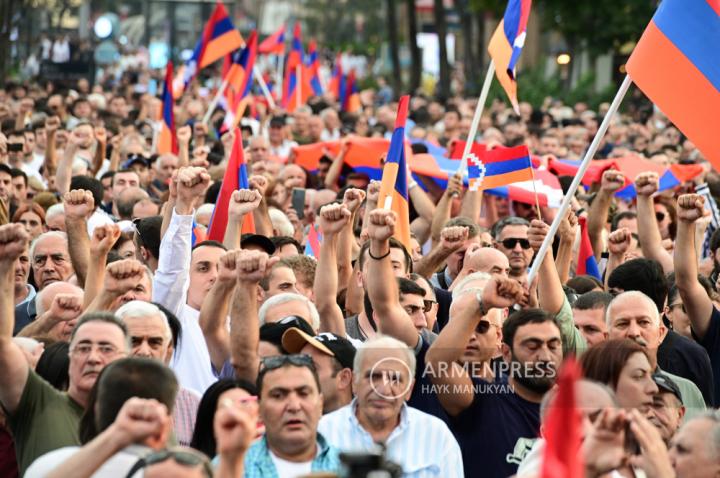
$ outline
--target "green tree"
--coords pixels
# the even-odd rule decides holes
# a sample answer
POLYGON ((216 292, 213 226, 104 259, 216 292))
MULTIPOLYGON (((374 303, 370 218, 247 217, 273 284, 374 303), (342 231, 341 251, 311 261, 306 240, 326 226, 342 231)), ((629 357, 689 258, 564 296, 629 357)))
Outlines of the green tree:
POLYGON ((415 7, 415 0, 405 0, 406 10, 406 14, 408 25, 408 45, 410 50, 411 60, 411 66, 409 91, 416 92, 420 86, 421 82, 422 59, 420 49, 417 44, 417 36, 418 32, 417 17, 415 7))
POLYGON ((439 44, 439 66, 440 74, 437 94, 443 99, 449 98, 450 94, 450 70, 448 62, 447 47, 446 41, 447 31, 444 4, 443 0, 433 0, 433 9, 435 22, 436 32, 438 36, 439 44))

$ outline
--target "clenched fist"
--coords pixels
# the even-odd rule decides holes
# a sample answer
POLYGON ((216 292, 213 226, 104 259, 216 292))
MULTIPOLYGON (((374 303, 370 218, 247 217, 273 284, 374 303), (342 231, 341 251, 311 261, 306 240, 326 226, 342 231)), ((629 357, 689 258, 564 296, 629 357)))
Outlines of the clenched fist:
POLYGON ((106 271, 104 288, 107 293, 114 296, 121 296, 136 287, 145 273, 145 266, 140 262, 134 259, 126 259, 119 261, 113 262, 106 267, 106 271))
POLYGON ((237 280, 242 283, 256 283, 260 282, 273 265, 280 258, 270 258, 265 252, 249 250, 241 250, 236 258, 236 262, 237 280))
POLYGON ((450 226, 442 229, 440 236, 440 248, 447 251, 454 252, 462 247, 468 238, 469 232, 469 228, 464 226, 450 226))
POLYGON ((488 312, 492 308, 508 308, 517 303, 523 305, 529 300, 529 293, 525 287, 515 280, 495 275, 485 286, 482 293, 482 301, 484 312, 488 312))
POLYGON ((64 210, 66 218, 79 219, 85 219, 93 212, 95 207, 93 195, 90 191, 79 189, 81 190, 73 190, 64 194, 63 198, 64 206, 64 210))
POLYGON ((12 223, 6 225, 0 226, 0 261, 6 269, 8 265, 12 268, 14 261, 23 254, 28 244, 29 236, 23 225, 16 223, 12 223))
POLYGON ((47 313, 49 318, 55 323, 71 321, 79 317, 83 309, 83 296, 76 294, 66 294, 60 293, 55 296, 51 305, 47 313))
POLYGON ((368 234, 370 239, 376 241, 380 242, 389 240, 393 235, 395 231, 395 225, 397 220, 396 215, 392 210, 376 209, 370 213, 368 220, 368 234))
POLYGON ((319 222, 320 228, 323 234, 327 236, 340 233, 344 227, 348 224, 351 214, 350 210, 343 204, 328 204, 330 205, 323 206, 320 211, 319 222))
POLYGON ((265 176, 261 175, 254 175, 249 178, 248 182, 250 189, 257 191, 263 196, 264 196, 268 186, 268 180, 265 176))
POLYGON ((611 233, 608 237, 608 249, 611 255, 614 255, 623 257, 630 247, 632 238, 631 232, 626 228, 621 228, 611 233))
POLYGON ((381 182, 374 180, 369 183, 367 190, 367 202, 373 204, 377 204, 379 197, 381 182))
POLYGON ((680 196, 678 199, 678 207, 677 216, 680 221, 692 223, 704 216, 704 206, 705 200, 703 196, 695 194, 686 194, 680 196))
POLYGON ((550 226, 538 219, 532 221, 528 230, 528 239, 530 243, 532 248, 537 252, 541 247, 550 229, 550 226))
POLYGON ((182 201, 190 205, 196 199, 202 198, 210 183, 210 177, 204 168, 196 167, 183 167, 177 173, 176 181, 178 201, 182 201))
POLYGON ((120 228, 117 224, 105 224, 96 227, 93 231, 93 236, 90 248, 91 253, 101 256, 106 256, 122 234, 120 228))
POLYGON ((602 176, 601 185, 601 190, 609 193, 613 193, 618 190, 625 186, 625 176, 619 171, 610 169, 605 171, 602 176))
POLYGON ((218 276, 217 281, 220 283, 230 284, 234 285, 237 278, 237 261, 241 251, 239 250, 232 250, 225 253, 219 260, 218 276))
POLYGON ((350 188, 345 191, 343 199, 343 203, 348 209, 351 213, 355 213, 362 203, 365 198, 366 194, 363 190, 354 188, 350 188))
POLYGON ((247 214, 257 209, 262 199, 262 195, 258 190, 241 189, 233 192, 229 202, 228 211, 228 217, 239 221, 247 214))
POLYGON ((635 188, 638 196, 645 196, 649 197, 658 191, 659 185, 659 177, 657 173, 653 172, 643 172, 636 177, 635 184, 635 188))

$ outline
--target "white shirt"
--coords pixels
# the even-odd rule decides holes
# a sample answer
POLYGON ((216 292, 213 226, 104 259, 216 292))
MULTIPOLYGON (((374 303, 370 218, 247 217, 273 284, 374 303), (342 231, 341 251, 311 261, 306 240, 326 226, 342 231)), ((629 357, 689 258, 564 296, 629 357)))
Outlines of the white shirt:
POLYGON ((64 63, 70 61, 70 46, 66 38, 61 40, 57 40, 52 46, 52 61, 55 63, 64 63))
POLYGON ((180 320, 182 327, 182 335, 171 361, 171 367, 176 374, 181 386, 202 395, 217 379, 213 373, 211 361, 205 338, 199 325, 199 312, 186 304, 187 292, 189 285, 192 242, 192 224, 194 213, 189 215, 179 215, 173 210, 171 221, 166 232, 161 241, 159 252, 158 266, 153 279, 153 301, 161 304, 170 310, 180 320))
MULTIPOLYGON (((131 445, 120 451, 108 459, 96 472, 91 475, 92 478, 109 478, 124 477, 140 458, 152 452, 151 448, 139 445, 131 445)), ((74 446, 57 449, 47 453, 36 459, 28 468, 24 476, 27 478, 43 478, 79 451, 80 447, 74 446)), ((142 471, 133 475, 133 478, 141 478, 144 474, 142 471)))
POLYGON ((92 238, 93 234, 95 228, 102 225, 106 225, 115 224, 111 217, 104 211, 100 208, 97 208, 93 213, 87 220, 87 229, 89 237, 92 238))
POLYGON ((298 477, 310 475, 312 471, 312 460, 305 462, 293 462, 285 460, 279 457, 270 450, 268 450, 275 467, 277 474, 280 478, 298 478, 298 477))
MULTIPOLYGON (((400 465, 404 469, 404 478, 440 477, 444 478, 464 476, 461 452, 459 445, 445 423, 437 418, 404 404, 401 409, 400 423, 392 432, 386 441, 388 459, 400 465)), ((370 452, 377 449, 372 436, 360 424, 355 414, 356 398, 350 404, 322 417, 319 423, 318 432, 324 436, 330 444, 345 452, 370 452)))

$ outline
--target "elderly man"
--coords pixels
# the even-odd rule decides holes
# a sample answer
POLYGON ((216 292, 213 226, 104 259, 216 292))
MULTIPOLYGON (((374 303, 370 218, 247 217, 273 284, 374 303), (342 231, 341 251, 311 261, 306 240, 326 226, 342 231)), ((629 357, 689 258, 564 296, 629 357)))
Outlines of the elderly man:
POLYGON ((682 403, 686 406, 688 418, 692 418, 705 410, 705 403, 701 393, 697 386, 688 380, 661 370, 657 364, 657 355, 658 349, 668 330, 661 320, 655 304, 648 296, 638 291, 629 291, 617 295, 608 306, 606 312, 606 321, 609 335, 609 339, 617 339, 628 338, 642 346, 647 350, 651 365, 656 372, 665 374, 671 378, 679 388, 682 394, 682 403))
POLYGON ((507 257, 497 249, 489 247, 480 247, 476 245, 467 249, 463 262, 462 270, 458 274, 455 280, 449 289, 451 292, 454 286, 467 276, 476 272, 484 272, 490 274, 498 274, 507 277, 510 271, 509 261, 507 257))
POLYGON ((130 349, 126 328, 111 314, 89 314, 82 318, 73 330, 70 342, 69 385, 67 394, 59 392, 30 369, 21 349, 12 342, 13 314, 13 263, 26 247, 27 234, 19 223, 0 226, 0 325, 0 402, 8 415, 8 423, 15 440, 19 468, 22 475, 33 460, 46 452, 65 446, 80 444, 77 432, 80 418, 87 404, 89 394, 99 374, 105 365, 127 354, 130 349))
POLYGON ((684 424, 672 439, 669 455, 672 466, 678 478, 711 478, 720 475, 720 447, 716 438, 720 432, 720 414, 717 410, 702 414, 684 424), (713 438, 708 440, 709 436, 713 438))
POLYGON ((387 336, 378 336, 361 344, 356 353, 353 380, 356 397, 350 404, 323 417, 320 422, 319 430, 332 443, 345 452, 374 452, 378 443, 385 443, 388 458, 401 466, 406 477, 436 476, 441 477, 464 477, 460 447, 445 423, 440 419, 407 406, 405 402, 410 397, 416 365, 414 353, 404 343, 387 336))
POLYGON ((38 293, 35 299, 37 318, 21 330, 17 335, 31 337, 48 337, 58 341, 68 341, 79 317, 82 311, 84 290, 67 282, 56 282, 51 284, 38 293))

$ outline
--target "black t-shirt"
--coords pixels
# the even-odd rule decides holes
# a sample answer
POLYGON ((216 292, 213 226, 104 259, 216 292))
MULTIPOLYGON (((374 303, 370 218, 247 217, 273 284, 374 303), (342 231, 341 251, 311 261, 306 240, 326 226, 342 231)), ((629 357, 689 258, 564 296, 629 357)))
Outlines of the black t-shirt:
POLYGON ((430 346, 427 340, 423 339, 419 350, 416 354, 416 363, 415 384, 410 398, 407 403, 410 406, 437 417, 449 424, 449 418, 439 401, 438 397, 434 391, 429 375, 424 373, 426 366, 426 354, 430 346))
POLYGON ((708 353, 701 345, 670 330, 658 349, 657 356, 658 365, 662 370, 687 379, 695 383, 701 392, 705 401, 708 406, 717 406, 718 393, 715 389, 716 385, 713 379, 713 370, 708 353))
MULTIPOLYGON (((699 340, 695 337, 698 342, 707 352, 711 364, 714 382, 714 393, 715 401, 713 404, 714 407, 718 407, 718 401, 720 401, 720 317, 720 311, 713 307, 708 328, 703 339, 699 340)), ((692 336, 695 336, 694 331, 692 336)))
POLYGON ((446 290, 434 286, 434 290, 438 305, 437 321, 433 331, 439 333, 447 324, 449 320, 449 311, 452 300, 452 294, 446 290))
POLYGON ((508 383, 507 376, 500 376, 491 383, 478 379, 472 380, 475 387, 475 396, 471 405, 455 417, 450 417, 450 428, 458 441, 462 451, 465 476, 470 477, 505 478, 515 474, 520 463, 532 447, 539 434, 540 424, 539 403, 529 402, 513 392, 508 383))

